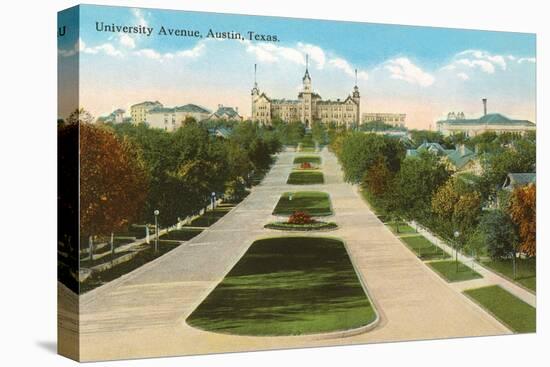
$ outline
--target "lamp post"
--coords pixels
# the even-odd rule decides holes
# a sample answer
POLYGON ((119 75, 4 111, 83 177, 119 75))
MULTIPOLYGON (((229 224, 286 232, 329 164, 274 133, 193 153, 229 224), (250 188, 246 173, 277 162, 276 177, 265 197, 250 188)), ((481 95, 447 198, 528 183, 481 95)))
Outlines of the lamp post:
POLYGON ((155 252, 158 252, 159 244, 159 230, 158 219, 159 211, 158 209, 154 211, 155 221, 155 252))
POLYGON ((212 207, 212 211, 214 211, 215 207, 216 198, 216 194, 217 193, 213 192, 211 194, 211 201, 212 207))
POLYGON ((460 233, 459 231, 455 231, 454 233, 455 241, 455 258, 456 268, 456 272, 458 272, 458 239, 460 235, 460 233))

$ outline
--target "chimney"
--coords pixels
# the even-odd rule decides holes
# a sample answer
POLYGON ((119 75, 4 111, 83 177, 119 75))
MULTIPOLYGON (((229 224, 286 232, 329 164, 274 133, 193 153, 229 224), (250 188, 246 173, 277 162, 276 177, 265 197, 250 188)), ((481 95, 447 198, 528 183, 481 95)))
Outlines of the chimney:
POLYGON ((235 110, 238 114, 238 107, 235 107, 235 110))
POLYGON ((487 98, 483 98, 482 100, 484 109, 484 116, 487 115, 487 98))
POLYGON ((222 104, 218 104, 218 108, 220 109, 224 107, 223 106, 222 104))

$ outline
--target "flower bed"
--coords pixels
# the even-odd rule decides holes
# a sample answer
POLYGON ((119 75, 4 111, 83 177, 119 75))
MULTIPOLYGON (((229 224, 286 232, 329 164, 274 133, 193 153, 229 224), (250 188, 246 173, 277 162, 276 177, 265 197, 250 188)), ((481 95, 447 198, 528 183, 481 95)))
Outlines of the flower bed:
POLYGON ((286 222, 273 222, 268 224, 264 226, 265 228, 282 230, 295 231, 307 231, 329 229, 333 229, 338 226, 333 222, 328 222, 318 221, 312 218, 307 212, 301 211, 295 211, 289 218, 286 222))
POLYGON ((330 230, 338 228, 335 222, 329 222, 317 221, 309 224, 294 224, 286 222, 275 222, 269 223, 264 226, 265 228, 272 229, 290 231, 307 231, 326 230, 330 230))

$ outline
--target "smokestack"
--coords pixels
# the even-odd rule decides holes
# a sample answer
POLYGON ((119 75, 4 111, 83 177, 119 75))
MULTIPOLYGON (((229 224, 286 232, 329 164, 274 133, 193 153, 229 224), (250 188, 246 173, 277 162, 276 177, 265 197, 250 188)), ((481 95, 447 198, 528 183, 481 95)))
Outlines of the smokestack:
POLYGON ((487 98, 483 98, 482 100, 484 109, 484 116, 487 115, 487 98))

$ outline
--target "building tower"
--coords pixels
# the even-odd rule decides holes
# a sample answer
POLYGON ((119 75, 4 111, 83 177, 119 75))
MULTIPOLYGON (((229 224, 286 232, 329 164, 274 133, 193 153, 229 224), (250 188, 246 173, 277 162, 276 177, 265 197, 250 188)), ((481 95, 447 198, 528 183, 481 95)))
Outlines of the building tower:
POLYGON ((360 122, 360 94, 358 86, 357 71, 357 69, 355 69, 355 85, 353 89, 352 97, 353 101, 355 101, 357 105, 356 114, 356 126, 359 126, 360 122))
POLYGON ((252 109, 251 113, 252 115, 252 120, 255 120, 257 116, 256 111, 257 100, 258 100, 260 93, 257 83, 257 77, 256 79, 257 70, 257 66, 258 65, 254 64, 254 86, 251 91, 251 95, 252 109))
POLYGON ((306 66, 305 73, 303 79, 303 89, 301 93, 302 101, 302 111, 301 122, 305 124, 306 128, 309 128, 312 122, 312 91, 311 78, 309 74, 308 67, 308 54, 306 54, 306 66))

